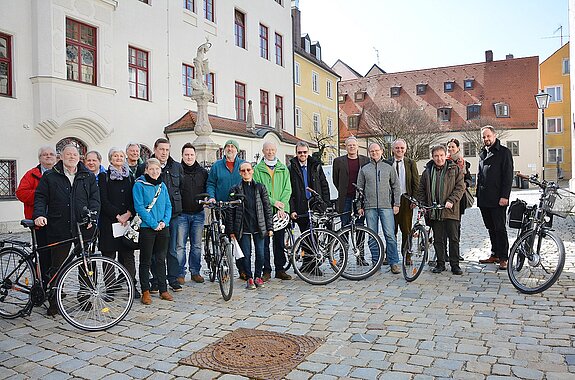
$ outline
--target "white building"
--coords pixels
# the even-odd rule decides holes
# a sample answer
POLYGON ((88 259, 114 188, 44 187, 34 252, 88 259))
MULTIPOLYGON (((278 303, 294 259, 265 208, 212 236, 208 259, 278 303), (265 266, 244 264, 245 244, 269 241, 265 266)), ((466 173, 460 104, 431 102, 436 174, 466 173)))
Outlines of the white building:
MULTIPOLYGON (((23 206, 14 197, 15 186, 26 171, 37 164, 37 149, 43 145, 62 146, 64 142, 75 141, 84 149, 100 151, 105 158, 109 148, 136 141, 151 149, 156 138, 163 136, 164 127, 174 123, 190 110, 196 111, 196 104, 185 94, 192 89, 185 84, 191 79, 196 48, 208 39, 212 46, 207 55, 210 71, 209 83, 215 97, 208 107, 210 115, 245 121, 248 99, 254 103, 255 124, 276 124, 277 107, 283 116, 280 123, 285 131, 294 134, 293 107, 292 41, 290 4, 283 0, 13 0, 0 0, 0 108, 3 145, 0 155, 0 230, 8 228, 7 222, 17 221, 23 217, 23 206)), ((188 139, 179 135, 173 147, 173 157, 179 159, 180 141, 193 141, 196 136, 190 131, 188 139)), ((261 144, 251 144, 245 154, 249 160, 261 148, 261 144)), ((213 140, 220 145, 230 135, 218 134, 213 140)))

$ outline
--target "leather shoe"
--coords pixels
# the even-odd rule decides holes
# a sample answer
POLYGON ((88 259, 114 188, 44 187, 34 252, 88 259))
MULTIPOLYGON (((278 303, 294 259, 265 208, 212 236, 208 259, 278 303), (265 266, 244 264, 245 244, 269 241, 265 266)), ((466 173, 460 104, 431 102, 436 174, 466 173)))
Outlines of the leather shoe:
POLYGON ((463 273, 464 272, 460 269, 462 268, 457 267, 453 267, 451 270, 452 274, 457 275, 462 275, 463 273))
POLYGON ((185 278, 183 277, 179 277, 178 276, 177 281, 180 285, 184 285, 185 283, 185 278))
POLYGON ((169 301, 173 301, 173 296, 167 291, 160 293, 160 298, 163 300, 169 301))
POLYGON ((141 303, 145 305, 150 305, 152 302, 152 300, 149 289, 145 291, 143 291, 141 297, 141 303))
POLYGON ((499 264, 499 269, 504 270, 506 270, 508 266, 508 261, 506 260, 501 260, 499 264))
POLYGON ((399 274, 401 271, 401 270, 398 264, 392 264, 391 267, 391 273, 395 274, 399 274))
POLYGON ((432 273, 440 273, 446 270, 445 266, 436 266, 436 267, 432 269, 432 273))
POLYGON ((283 280, 290 280, 293 278, 284 271, 278 271, 280 272, 276 272, 275 277, 276 278, 283 280))
POLYGON ((203 277, 199 274, 194 274, 196 275, 192 275, 191 278, 195 283, 203 283, 205 281, 203 277))
POLYGON ((485 259, 483 259, 479 260, 479 263, 482 264, 499 263, 499 258, 495 256, 490 256, 489 258, 485 259))

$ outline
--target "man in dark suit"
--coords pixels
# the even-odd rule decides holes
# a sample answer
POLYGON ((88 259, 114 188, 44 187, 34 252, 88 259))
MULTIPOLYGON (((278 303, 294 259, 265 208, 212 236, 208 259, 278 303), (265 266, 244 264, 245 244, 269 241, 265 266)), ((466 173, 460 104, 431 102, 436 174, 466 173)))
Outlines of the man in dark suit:
MULTIPOLYGON (((405 156, 407 149, 407 144, 405 140, 401 139, 397 139, 392 144, 393 156, 387 161, 392 165, 398 176, 402 194, 406 193, 410 196, 416 196, 418 190, 420 177, 418 171, 417 166, 415 161, 405 156)), ((413 215, 411 204, 406 198, 402 197, 400 205, 399 213, 395 215, 395 234, 397 234, 398 226, 401 231, 402 235, 402 253, 407 249, 408 239, 410 233, 413 215)))
POLYGON ((480 129, 485 147, 480 151, 480 156, 477 184, 477 203, 482 215, 484 223, 489 232, 492 256, 479 262, 483 264, 490 263, 499 263, 499 269, 507 269, 508 254, 509 246, 506 228, 506 211, 509 201, 513 176, 513 159, 510 150, 501 144, 500 140, 496 136, 496 132, 492 126, 487 125, 480 129))
MULTIPOLYGON (((350 136, 345 141, 345 147, 348 155, 338 157, 333 161, 332 176, 333 182, 338 191, 338 195, 336 209, 338 213, 349 212, 351 209, 353 199, 355 198, 356 190, 353 184, 356 183, 359 170, 362 166, 369 162, 369 158, 358 154, 358 142, 356 137, 350 136)), ((341 216, 342 227, 350 223, 350 213, 341 216)))

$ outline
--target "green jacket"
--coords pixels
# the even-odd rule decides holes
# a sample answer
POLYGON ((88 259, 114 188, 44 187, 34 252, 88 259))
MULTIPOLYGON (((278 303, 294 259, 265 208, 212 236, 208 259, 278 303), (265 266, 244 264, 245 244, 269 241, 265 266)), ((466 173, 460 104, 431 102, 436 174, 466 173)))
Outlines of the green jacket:
POLYGON ((274 170, 273 183, 272 182, 272 177, 268 168, 264 161, 262 160, 255 166, 253 179, 257 182, 263 184, 268 192, 271 206, 274 208, 274 214, 277 210, 274 206, 275 202, 278 201, 284 203, 284 211, 288 213, 290 212, 290 208, 289 203, 292 191, 291 186, 289 171, 286 165, 282 163, 278 160, 274 170))

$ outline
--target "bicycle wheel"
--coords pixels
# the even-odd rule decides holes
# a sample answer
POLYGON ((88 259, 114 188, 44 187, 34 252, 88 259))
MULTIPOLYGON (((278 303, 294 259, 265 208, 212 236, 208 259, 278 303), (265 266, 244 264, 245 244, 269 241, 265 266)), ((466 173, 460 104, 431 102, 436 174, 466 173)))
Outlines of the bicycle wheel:
POLYGON ((403 275, 407 282, 411 282, 417 279, 421 273, 424 267, 428 257, 429 243, 429 236, 424 226, 420 225, 416 225, 412 229, 409 236, 407 250, 403 256, 402 265, 402 269, 403 275))
POLYGON ((338 235, 342 238, 348 257, 347 264, 341 275, 345 278, 351 280, 360 280, 368 278, 379 270, 382 264, 385 250, 383 241, 374 231, 367 227, 360 225, 354 227, 355 232, 352 234, 351 224, 339 231, 338 235))
POLYGON ((11 319, 28 314, 33 306, 33 302, 31 294, 31 290, 36 281, 35 273, 32 263, 26 259, 26 253, 14 247, 9 247, 0 250, 0 316, 4 318, 11 319))
POLYGON ((227 301, 231 299, 233 291, 234 269, 234 262, 235 262, 232 249, 232 245, 227 236, 223 236, 220 241, 220 248, 221 256, 218 267, 218 280, 222 296, 225 301, 227 301))
POLYGON ((76 328, 87 331, 100 331, 110 328, 123 320, 130 310, 134 299, 134 284, 128 272, 121 264, 107 257, 87 257, 85 266, 83 257, 72 262, 60 273, 56 293, 56 300, 60 311, 65 320, 76 328))
POLYGON ((213 247, 211 234, 209 230, 205 229, 204 253, 204 257, 208 270, 208 275, 210 282, 214 282, 216 278, 216 265, 215 258, 213 254, 213 247))
POLYGON ((286 258, 286 264, 284 268, 283 269, 284 273, 287 269, 288 271, 292 264, 291 255, 293 250, 294 240, 293 229, 288 225, 289 226, 285 229, 284 238, 284 254, 286 258))
POLYGON ((428 252, 427 256, 428 260, 428 265, 434 267, 436 266, 437 262, 437 258, 433 242, 434 240, 433 233, 433 229, 427 225, 426 229, 428 236, 428 252))
POLYGON ((323 229, 314 229, 312 234, 311 230, 306 231, 295 241, 292 258, 292 263, 294 271, 301 279, 310 284, 315 285, 323 285, 331 283, 339 277, 345 268, 348 258, 344 243, 340 237, 335 233, 331 231, 323 229))
POLYGON ((559 277, 563 269, 565 261, 565 250, 562 240, 552 232, 543 230, 534 236, 534 231, 532 230, 520 236, 513 245, 510 251, 507 271, 510 280, 514 287, 522 293, 531 294, 539 293, 544 291, 553 285, 559 277))

